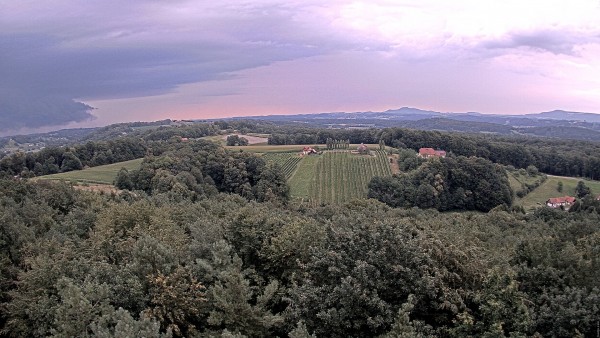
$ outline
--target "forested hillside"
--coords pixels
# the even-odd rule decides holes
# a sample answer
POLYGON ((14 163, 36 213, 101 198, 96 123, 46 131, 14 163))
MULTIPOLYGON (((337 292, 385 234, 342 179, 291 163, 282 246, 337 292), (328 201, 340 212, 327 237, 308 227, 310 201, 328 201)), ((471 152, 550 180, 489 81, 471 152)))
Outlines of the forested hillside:
MULTIPOLYGON (((454 158, 442 158, 425 161, 408 172, 406 166, 403 174, 390 177, 376 177, 369 183, 369 197, 377 199, 391 206, 398 207, 407 207, 434 208, 441 211, 454 210, 473 210, 488 211, 500 205, 511 206, 513 198, 513 192, 510 186, 505 169, 482 158, 458 156, 454 158)), ((411 160, 416 164, 420 161, 414 153, 411 157, 403 158, 403 164, 411 160)))
MULTIPOLYGON (((100 144, 129 145, 145 153, 139 169, 121 170, 114 181, 121 190, 105 193, 77 190, 65 183, 14 177, 13 157, 4 158, 0 183, 0 337, 454 337, 595 337, 600 323, 600 201, 588 193, 567 211, 540 206, 528 212, 511 205, 514 197, 503 161, 529 166, 517 182, 522 190, 539 183, 534 154, 545 147, 555 150, 557 160, 568 155, 557 150, 568 144, 521 143, 462 135, 390 129, 350 131, 315 130, 317 136, 365 138, 359 141, 376 143, 376 136, 400 148, 395 150, 401 174, 371 180, 369 193, 376 199, 357 199, 346 203, 314 205, 290 198, 286 169, 267 156, 226 149, 216 143, 201 139, 182 141, 182 136, 167 134, 156 140, 124 139, 100 144), (450 153, 446 158, 420 159, 411 148, 439 144, 450 153)), ((573 143, 573 153, 595 158, 595 144, 573 143)), ((69 152, 95 157, 96 142, 70 147, 69 152)), ((307 156, 301 163, 317 164, 319 155, 348 161, 346 152, 307 156)), ((372 157, 380 168, 389 161, 381 149, 382 158, 372 157)))
POLYGON ((306 337, 310 333, 320 337, 400 336, 531 336, 536 332, 544 336, 569 337, 580 334, 594 337, 599 319, 600 242, 598 202, 582 207, 581 211, 568 213, 543 208, 530 215, 497 211, 486 213, 440 213, 434 210, 392 209, 376 201, 358 201, 341 206, 308 208, 250 201, 238 195, 215 195, 194 200, 158 192, 149 197, 134 194, 104 195, 75 190, 63 184, 4 180, 0 182, 0 302, 0 333, 5 337, 67 336, 132 337, 187 336, 259 337, 274 336, 306 337))

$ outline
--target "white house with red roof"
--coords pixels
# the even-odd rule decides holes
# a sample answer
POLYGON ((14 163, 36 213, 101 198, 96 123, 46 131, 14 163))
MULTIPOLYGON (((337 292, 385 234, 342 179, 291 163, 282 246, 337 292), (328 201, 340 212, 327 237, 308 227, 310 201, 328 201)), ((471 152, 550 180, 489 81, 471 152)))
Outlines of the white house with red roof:
POLYGON ((549 207, 554 208, 558 208, 562 207, 566 209, 567 209, 576 201, 576 197, 567 196, 563 196, 565 197, 561 197, 551 198, 546 201, 546 205, 549 207))
POLYGON ((318 153, 314 148, 307 146, 305 146, 302 151, 301 154, 303 155, 318 154, 318 153))
POLYGON ((432 148, 420 148, 419 151, 418 156, 424 158, 429 158, 440 157, 444 158, 446 156, 446 152, 442 150, 436 150, 432 148))

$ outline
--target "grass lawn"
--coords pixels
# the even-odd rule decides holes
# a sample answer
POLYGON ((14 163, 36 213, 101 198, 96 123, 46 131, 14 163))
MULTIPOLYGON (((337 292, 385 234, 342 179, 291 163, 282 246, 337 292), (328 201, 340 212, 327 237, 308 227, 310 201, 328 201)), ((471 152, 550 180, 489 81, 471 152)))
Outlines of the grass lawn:
POLYGON ((303 158, 297 166, 294 174, 290 178, 288 182, 290 186, 290 193, 291 197, 298 198, 303 198, 307 199, 310 195, 310 189, 311 183, 315 178, 315 172, 317 164, 322 156, 320 155, 310 155, 303 158))
MULTIPOLYGON (((245 135, 241 134, 233 133, 231 135, 237 134, 240 137, 246 138, 250 142, 250 146, 255 145, 267 145, 268 137, 271 135, 267 134, 249 133, 245 135)), ((220 134, 221 135, 206 136, 201 139, 212 141, 217 143, 223 146, 226 146, 226 140, 228 135, 224 135, 220 134)))
POLYGON ((63 173, 48 175, 38 177, 37 179, 54 180, 75 181, 79 183, 107 184, 112 185, 115 178, 120 169, 124 167, 129 170, 138 170, 143 159, 137 159, 133 160, 95 167, 63 173))
POLYGON ((515 177, 515 176, 510 173, 508 173, 508 177, 510 185, 513 191, 515 191, 515 192, 521 189, 521 182, 518 181, 515 177))
POLYGON ((547 180, 541 185, 521 199, 516 199, 515 204, 523 206, 526 210, 544 205, 545 201, 552 197, 569 196, 575 196, 575 187, 580 180, 583 180, 586 186, 590 188, 593 195, 597 195, 600 194, 600 181, 594 181, 571 177, 567 177, 551 176, 549 175, 547 180), (563 181, 563 192, 558 192, 557 190, 558 182, 563 181))

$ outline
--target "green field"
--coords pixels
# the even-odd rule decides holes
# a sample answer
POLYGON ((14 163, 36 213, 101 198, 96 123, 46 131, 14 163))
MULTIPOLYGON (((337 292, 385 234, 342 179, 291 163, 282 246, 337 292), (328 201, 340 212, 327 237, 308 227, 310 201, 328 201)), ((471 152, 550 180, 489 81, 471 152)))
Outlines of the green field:
POLYGON ((391 170, 385 151, 373 151, 374 156, 366 156, 354 154, 343 150, 336 151, 327 151, 323 154, 307 156, 300 162, 296 171, 289 181, 292 197, 305 199, 314 204, 343 203, 358 198, 365 198, 370 180, 375 176, 384 176, 391 175, 391 170))
MULTIPOLYGON (((527 210, 544 205, 546 201, 550 198, 564 196, 576 196, 575 192, 575 188, 577 184, 582 178, 567 177, 551 176, 549 175, 547 180, 537 188, 525 196, 521 199, 516 199, 514 205, 522 205, 527 210), (563 192, 558 192, 557 190, 558 182, 563 181, 563 192)), ((600 194, 600 181, 583 180, 586 186, 590 188, 593 195, 597 195, 600 194)))
POLYGON ((310 188, 315 176, 315 170, 323 155, 309 155, 311 156, 306 156, 300 161, 294 174, 288 181, 290 188, 291 197, 307 200, 309 200, 310 188))
POLYGON ((117 174, 121 168, 125 168, 131 170, 139 169, 143 159, 137 159, 133 160, 95 167, 74 171, 56 174, 41 176, 37 179, 52 180, 57 180, 72 181, 80 183, 105 184, 112 185, 117 174))
POLYGON ((287 179, 289 179, 294 173, 298 164, 302 159, 303 157, 295 153, 265 153, 262 157, 267 161, 278 163, 281 167, 287 179))
POLYGON ((515 192, 522 189, 524 184, 530 185, 534 185, 544 179, 545 174, 540 173, 538 174, 530 175, 525 172, 521 172, 521 170, 516 170, 514 171, 507 171, 508 179, 509 177, 509 182, 511 187, 515 192))

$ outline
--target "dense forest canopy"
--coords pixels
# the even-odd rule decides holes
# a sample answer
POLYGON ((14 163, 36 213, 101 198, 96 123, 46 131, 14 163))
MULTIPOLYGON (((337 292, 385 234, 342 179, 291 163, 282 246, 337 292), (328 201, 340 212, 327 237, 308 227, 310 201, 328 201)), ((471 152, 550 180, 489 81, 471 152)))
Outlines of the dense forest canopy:
MULTIPOLYGON (((513 192, 508 181, 506 170, 502 167, 482 158, 458 156, 430 160, 426 160, 412 171, 406 171, 402 174, 389 177, 375 177, 369 185, 369 197, 377 199, 393 207, 407 207, 434 208, 441 211, 452 210, 473 210, 488 211, 500 205, 511 206, 513 198, 513 192)), ((415 153, 402 159, 402 165, 408 162, 417 163, 421 161, 415 153)))
POLYGON ((319 337, 408 336, 530 336, 537 332, 544 336, 570 337, 578 334, 594 337, 599 319, 600 218, 598 201, 589 200, 574 213, 543 208, 529 215, 496 210, 488 213, 440 213, 432 209, 392 209, 376 201, 358 201, 340 206, 311 207, 254 202, 235 194, 218 194, 194 200, 158 193, 149 197, 127 193, 112 195, 78 191, 64 184, 2 180, 0 184, 0 302, 0 333, 6 337, 63 336, 230 336, 243 337, 279 336, 302 337, 312 333, 319 337))

